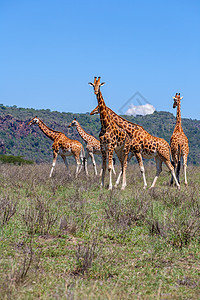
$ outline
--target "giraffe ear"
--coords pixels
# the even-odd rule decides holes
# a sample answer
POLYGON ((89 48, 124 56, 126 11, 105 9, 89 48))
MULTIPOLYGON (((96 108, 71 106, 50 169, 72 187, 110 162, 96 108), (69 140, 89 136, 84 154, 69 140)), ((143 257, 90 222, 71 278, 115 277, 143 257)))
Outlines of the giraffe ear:
POLYGON ((184 97, 180 97, 180 100, 184 99, 182 98, 184 97))
POLYGON ((94 84, 90 82, 88 83, 90 86, 94 86, 94 84))
POLYGON ((99 85, 102 86, 106 83, 104 82, 103 82, 99 85))

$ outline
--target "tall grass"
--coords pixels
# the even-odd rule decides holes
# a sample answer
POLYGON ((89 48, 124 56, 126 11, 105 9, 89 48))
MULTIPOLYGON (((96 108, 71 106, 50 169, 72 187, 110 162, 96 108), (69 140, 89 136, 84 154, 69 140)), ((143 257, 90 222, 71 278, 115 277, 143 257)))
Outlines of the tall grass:
MULTIPOLYGON (((1 227, 0 238, 0 287, 2 299, 154 299, 197 299, 199 294, 200 206, 199 192, 200 180, 200 167, 189 166, 188 171, 189 184, 186 188, 182 183, 180 191, 169 185, 170 175, 165 168, 154 190, 143 190, 141 176, 137 166, 133 165, 128 167, 127 176, 127 188, 123 192, 118 189, 111 191, 99 187, 100 179, 93 176, 93 167, 89 168, 89 178, 85 177, 83 172, 76 180, 74 176, 75 166, 70 166, 71 176, 62 164, 57 164, 53 178, 48 178, 50 164, 32 165, 10 165, 0 164, 0 223, 1 227)), ((146 170, 148 185, 152 182, 155 171, 154 165, 147 165, 146 170)))

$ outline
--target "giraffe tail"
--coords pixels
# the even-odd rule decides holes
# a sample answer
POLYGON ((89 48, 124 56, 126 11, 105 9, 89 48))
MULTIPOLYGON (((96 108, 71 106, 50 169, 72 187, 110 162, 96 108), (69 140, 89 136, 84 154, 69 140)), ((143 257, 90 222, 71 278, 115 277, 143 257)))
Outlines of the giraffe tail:
POLYGON ((182 149, 180 148, 182 148, 180 144, 178 146, 178 161, 181 161, 181 155, 182 149))

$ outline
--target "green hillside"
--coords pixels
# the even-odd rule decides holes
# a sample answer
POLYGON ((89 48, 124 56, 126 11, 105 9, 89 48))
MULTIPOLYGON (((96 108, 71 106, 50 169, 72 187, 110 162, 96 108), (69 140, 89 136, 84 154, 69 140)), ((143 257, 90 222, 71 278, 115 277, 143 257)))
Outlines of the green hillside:
MULTIPOLYGON (((92 116, 88 113, 82 114, 76 114, 46 110, 36 110, 32 108, 19 108, 15 106, 9 107, 0 104, 0 154, 14 155, 21 156, 26 159, 34 160, 36 162, 47 162, 52 160, 52 148, 51 150, 52 141, 43 134, 38 127, 30 127, 27 125, 29 120, 36 115, 43 120, 46 125, 52 129, 64 132, 69 137, 83 142, 74 128, 67 128, 67 126, 75 116, 86 131, 98 138, 98 136, 100 129, 99 115, 92 116)), ((124 116, 126 119, 143 126, 145 130, 154 135, 163 138, 169 142, 175 125, 175 119, 174 115, 168 112, 155 112, 151 115, 134 117, 132 116, 124 116)), ((182 119, 182 127, 189 140, 190 151, 189 158, 189 163, 196 164, 200 164, 200 120, 182 119)))

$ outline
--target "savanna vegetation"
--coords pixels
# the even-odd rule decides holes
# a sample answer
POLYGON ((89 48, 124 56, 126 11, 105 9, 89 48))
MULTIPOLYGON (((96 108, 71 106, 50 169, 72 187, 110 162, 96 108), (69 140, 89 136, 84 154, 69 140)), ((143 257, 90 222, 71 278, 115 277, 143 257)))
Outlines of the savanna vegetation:
MULTIPOLYGON (((169 186, 170 175, 165 166, 163 172, 158 180, 156 188, 152 190, 142 190, 143 183, 138 166, 129 165, 127 172, 127 188, 123 192, 118 189, 111 191, 99 188, 99 178, 93 177, 93 168, 89 168, 90 176, 86 178, 83 171, 76 180, 73 175, 76 167, 70 166, 72 175, 67 174, 64 164, 57 164, 52 180, 48 178, 50 168, 50 164, 28 165, 20 165, 0 164, 0 295, 1 299, 199 299, 200 268, 200 167, 189 165, 188 170, 188 188, 181 184, 181 191, 169 186)), ((145 167, 149 187, 155 173, 155 166, 150 164, 145 167)))

